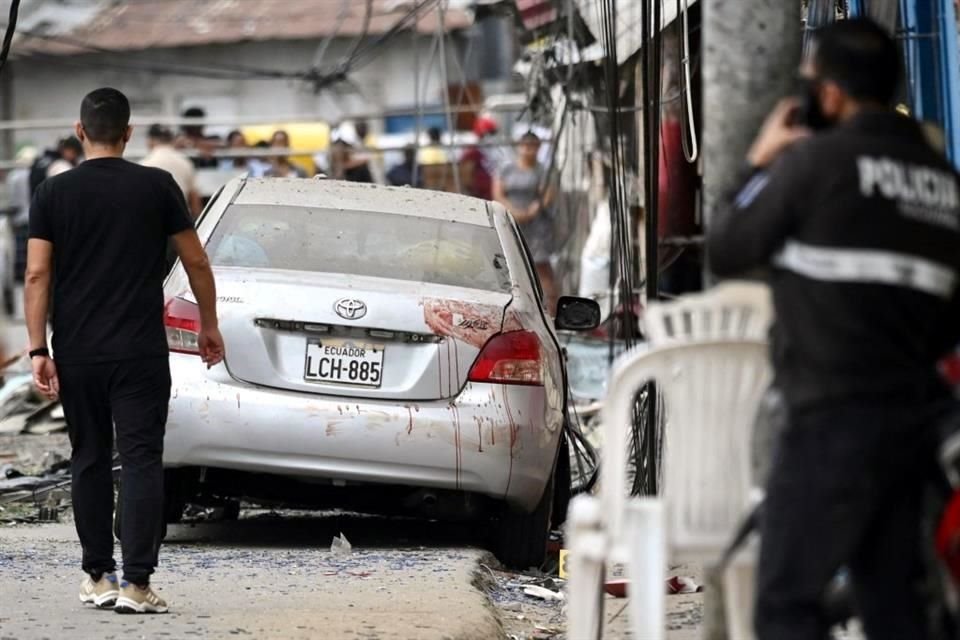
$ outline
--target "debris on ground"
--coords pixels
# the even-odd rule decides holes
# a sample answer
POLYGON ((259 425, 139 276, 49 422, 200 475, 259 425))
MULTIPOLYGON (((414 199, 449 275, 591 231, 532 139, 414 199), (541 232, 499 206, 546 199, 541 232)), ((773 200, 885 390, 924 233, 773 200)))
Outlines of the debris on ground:
POLYGON ((36 389, 30 371, 29 360, 26 356, 20 355, 5 363, 0 364, 0 370, 4 376, 0 392, 0 433, 23 433, 42 434, 66 430, 66 424, 62 405, 56 401, 50 401, 42 397, 36 389))
POLYGON ((345 555, 350 553, 352 549, 352 546, 341 531, 340 535, 334 537, 331 544, 330 551, 335 554, 341 555, 345 555))
POLYGON ((703 586, 696 583, 692 577, 682 576, 673 576, 667 580, 667 595, 698 593, 703 591, 703 586))
MULTIPOLYGON (((666 580, 666 594, 671 595, 699 593, 703 591, 703 586, 696 583, 693 578, 685 576, 672 576, 666 580)), ((610 595, 617 598, 624 598, 627 596, 630 581, 626 579, 613 579, 605 582, 604 587, 605 592, 610 595)))
POLYGON ((559 591, 554 591, 544 587, 536 585, 533 585, 524 587, 523 592, 525 595, 547 601, 564 601, 565 599, 564 593, 559 591))
POLYGON ((18 434, 0 434, 0 449, 12 455, 4 455, 0 468, 0 525, 14 525, 39 522, 56 522, 70 502, 69 439, 63 434, 50 434, 41 436, 18 434))

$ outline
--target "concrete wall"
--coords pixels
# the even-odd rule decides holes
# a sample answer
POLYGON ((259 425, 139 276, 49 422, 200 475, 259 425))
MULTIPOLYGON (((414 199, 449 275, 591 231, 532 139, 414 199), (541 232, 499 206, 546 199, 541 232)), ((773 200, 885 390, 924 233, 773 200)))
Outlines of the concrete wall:
MULTIPOLYGON (((419 48, 422 98, 425 104, 442 105, 442 80, 437 59, 428 72, 427 67, 433 37, 403 35, 384 47, 376 61, 350 75, 350 83, 341 83, 316 95, 309 84, 294 80, 256 79, 212 79, 117 68, 122 66, 155 63, 165 66, 188 65, 232 65, 294 71, 311 67, 318 41, 255 42, 176 49, 157 49, 144 52, 84 55, 42 59, 17 59, 6 68, 13 75, 12 119, 76 118, 82 97, 93 88, 112 85, 129 95, 136 116, 162 115, 175 117, 186 106, 203 106, 210 116, 296 115, 308 119, 334 121, 353 113, 413 107, 416 103, 414 75, 415 46, 419 48)), ((17 131, 16 143, 48 144, 68 132, 61 130, 17 131)), ((327 50, 322 67, 331 69, 351 51, 353 39, 336 39, 327 50)), ((462 42, 457 38, 447 40, 448 56, 462 54, 462 42)), ((453 61, 448 65, 451 83, 461 81, 453 61)), ((375 129, 380 123, 370 122, 375 129)))

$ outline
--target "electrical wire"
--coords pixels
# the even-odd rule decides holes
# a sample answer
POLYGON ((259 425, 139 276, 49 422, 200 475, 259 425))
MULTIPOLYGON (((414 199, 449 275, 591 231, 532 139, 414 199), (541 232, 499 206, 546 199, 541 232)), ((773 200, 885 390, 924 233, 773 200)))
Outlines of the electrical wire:
POLYGON ((383 46, 412 24, 418 22, 425 10, 432 8, 440 0, 422 0, 400 18, 386 31, 375 39, 362 46, 356 51, 350 66, 355 67, 364 66, 371 61, 370 56, 383 46))
POLYGON ((0 48, 0 71, 1 73, 9 54, 13 37, 17 25, 20 0, 11 0, 8 21, 2 45, 0 48))
POLYGON ((683 16, 678 26, 681 31, 679 41, 680 50, 681 80, 682 84, 681 95, 686 117, 684 125, 681 129, 681 142, 684 155, 688 163, 694 163, 699 158, 699 149, 693 110, 692 88, 690 62, 689 25, 689 11, 688 0, 677 0, 677 6, 678 16, 683 16))
POLYGON ((364 16, 363 23, 360 34, 355 38, 354 43, 346 60, 352 62, 355 58, 357 52, 364 41, 368 37, 372 18, 373 8, 373 0, 365 0, 364 16))
POLYGON ((336 19, 334 27, 326 37, 322 41, 315 54, 312 69, 319 69, 325 56, 327 50, 334 39, 338 35, 349 12, 349 8, 350 0, 341 0, 341 4, 336 19))

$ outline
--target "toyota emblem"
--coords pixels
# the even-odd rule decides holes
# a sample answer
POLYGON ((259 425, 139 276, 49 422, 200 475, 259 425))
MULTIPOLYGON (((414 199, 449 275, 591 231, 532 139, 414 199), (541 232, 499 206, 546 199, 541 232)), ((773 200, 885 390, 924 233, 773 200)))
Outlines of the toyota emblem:
POLYGON ((338 315, 345 319, 354 320, 361 318, 366 315, 367 307, 365 303, 359 300, 351 298, 342 298, 335 303, 334 308, 338 315))

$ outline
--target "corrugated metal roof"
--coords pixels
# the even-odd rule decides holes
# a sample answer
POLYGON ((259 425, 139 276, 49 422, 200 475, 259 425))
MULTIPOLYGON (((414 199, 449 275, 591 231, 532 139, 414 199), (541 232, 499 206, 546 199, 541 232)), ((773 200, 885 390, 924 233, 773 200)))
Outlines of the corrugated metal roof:
POLYGON ((290 206, 355 211, 366 211, 446 220, 488 227, 492 225, 486 202, 477 198, 451 193, 406 187, 391 187, 325 179, 263 178, 259 179, 247 179, 243 189, 234 201, 239 204, 290 206))
MULTIPOLYGON (((289 0, 129 0, 104 3, 85 24, 60 30, 54 22, 47 31, 91 44, 102 49, 117 51, 183 47, 251 41, 290 40, 318 38, 329 35, 339 24, 338 35, 348 37, 363 33, 366 2, 355 0, 289 0)), ((409 0, 374 0, 369 35, 383 34, 416 4, 409 0)), ((58 54, 77 54, 85 50, 74 45, 48 39, 26 38, 22 41, 30 51, 58 54)), ((446 12, 447 30, 465 28, 472 23, 467 11, 451 9, 446 12)), ((438 26, 439 12, 435 9, 423 12, 417 28, 422 33, 434 33, 438 26)))

